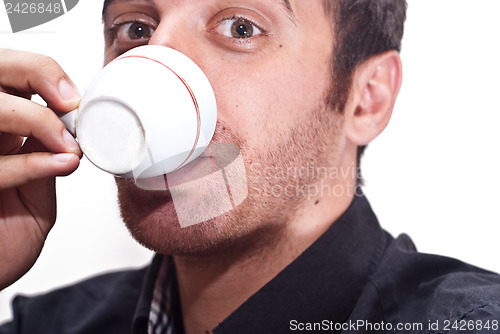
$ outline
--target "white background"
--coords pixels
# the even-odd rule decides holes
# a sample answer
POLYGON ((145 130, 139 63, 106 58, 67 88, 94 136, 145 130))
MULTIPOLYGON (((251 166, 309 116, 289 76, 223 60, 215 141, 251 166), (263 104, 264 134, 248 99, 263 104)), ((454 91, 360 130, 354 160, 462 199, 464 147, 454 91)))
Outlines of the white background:
MULTIPOLYGON (((403 87, 390 124, 386 130, 369 148, 363 163, 367 194, 383 226, 394 235, 404 232, 409 233, 421 251, 453 256, 495 271, 500 272, 498 231, 500 220, 497 189, 500 185, 498 147, 500 143, 500 109, 499 105, 500 47, 498 43, 500 0, 410 0, 402 55, 405 71, 403 87)), ((9 301, 14 294, 30 294, 46 291, 100 273, 118 268, 140 266, 149 262, 152 254, 134 242, 120 220, 113 179, 84 160, 80 169, 70 177, 58 179, 58 220, 37 263, 32 270, 16 283, 0 293, 0 322, 10 317, 9 301)), ((0 6, 0 47, 28 50, 49 55, 56 59, 82 91, 102 65, 103 46, 100 17, 102 1, 82 0, 75 8, 63 17, 25 32, 12 34, 4 8, 0 6)))

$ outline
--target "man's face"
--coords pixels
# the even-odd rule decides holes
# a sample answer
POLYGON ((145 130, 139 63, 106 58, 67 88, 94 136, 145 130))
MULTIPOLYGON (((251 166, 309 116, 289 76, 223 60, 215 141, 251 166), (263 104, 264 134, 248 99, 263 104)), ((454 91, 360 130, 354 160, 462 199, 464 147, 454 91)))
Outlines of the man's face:
POLYGON ((213 86, 218 106, 218 122, 213 142, 235 144, 240 148, 245 164, 249 191, 247 199, 234 210, 203 223, 185 228, 180 228, 171 197, 168 192, 152 192, 139 189, 132 180, 117 179, 122 215, 127 225, 138 241, 160 253, 175 254, 196 254, 211 252, 236 241, 242 244, 275 238, 280 231, 286 233, 287 225, 300 212, 301 208, 320 199, 295 188, 319 182, 314 174, 287 172, 313 165, 326 167, 338 165, 337 157, 341 141, 341 118, 324 104, 331 82, 330 68, 333 40, 331 24, 324 13, 321 1, 247 0, 117 0, 111 2, 105 12, 106 63, 127 50, 143 44, 156 44, 171 47, 187 55, 203 70, 213 86))

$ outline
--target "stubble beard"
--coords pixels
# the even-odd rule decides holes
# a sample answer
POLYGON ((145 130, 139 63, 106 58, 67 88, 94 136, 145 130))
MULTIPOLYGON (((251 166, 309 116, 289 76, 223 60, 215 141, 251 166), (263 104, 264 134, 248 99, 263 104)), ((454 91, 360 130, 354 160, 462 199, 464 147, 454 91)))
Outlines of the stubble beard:
MULTIPOLYGON (((250 249, 257 251, 278 245, 287 238, 287 223, 291 220, 307 199, 302 192, 277 192, 276 189, 294 189, 298 187, 305 189, 319 181, 314 175, 299 175, 285 171, 298 170, 312 165, 321 166, 332 166, 332 159, 335 155, 335 145, 342 119, 338 113, 323 105, 304 113, 291 129, 287 136, 276 137, 275 144, 264 152, 250 152, 244 142, 226 127, 218 126, 213 141, 220 143, 231 143, 239 146, 245 163, 248 185, 248 196, 241 204, 231 211, 202 223, 183 228, 179 224, 172 198, 168 192, 160 194, 150 194, 139 190, 132 180, 117 179, 119 203, 122 217, 131 234, 139 243, 158 253, 168 255, 204 256, 233 253, 242 253, 250 249), (269 171, 284 171, 279 175, 269 171)), ((277 133, 269 133, 270 137, 277 133)))

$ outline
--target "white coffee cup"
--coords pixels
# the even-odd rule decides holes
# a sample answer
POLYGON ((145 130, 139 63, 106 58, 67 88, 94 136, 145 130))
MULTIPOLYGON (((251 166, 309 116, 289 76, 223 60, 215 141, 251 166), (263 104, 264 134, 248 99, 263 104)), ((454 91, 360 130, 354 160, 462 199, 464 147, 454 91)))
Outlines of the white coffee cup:
POLYGON ((82 98, 79 109, 60 117, 67 127, 76 137, 84 153, 91 162, 103 170, 117 176, 137 179, 155 177, 175 171, 197 158, 208 146, 214 133, 217 119, 216 100, 210 83, 200 68, 190 59, 178 51, 162 46, 147 45, 132 49, 111 62, 97 75, 82 98))

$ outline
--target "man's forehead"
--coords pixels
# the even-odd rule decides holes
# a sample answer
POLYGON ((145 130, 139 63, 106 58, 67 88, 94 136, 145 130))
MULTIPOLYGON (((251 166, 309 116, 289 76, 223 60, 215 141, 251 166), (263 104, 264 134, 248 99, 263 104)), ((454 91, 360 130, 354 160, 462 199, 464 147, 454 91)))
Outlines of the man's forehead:
MULTIPOLYGON (((113 3, 128 2, 135 2, 144 3, 152 5, 155 5, 155 0, 105 0, 104 3, 103 10, 103 14, 105 13, 106 9, 109 5, 113 3)), ((290 0, 268 0, 270 1, 274 1, 280 4, 286 9, 289 14, 293 16, 294 13, 291 5, 290 0)))

